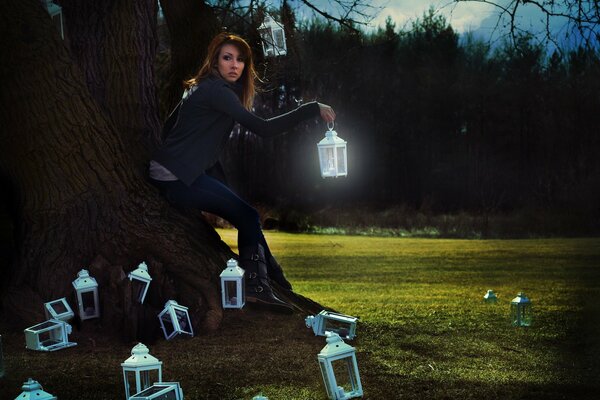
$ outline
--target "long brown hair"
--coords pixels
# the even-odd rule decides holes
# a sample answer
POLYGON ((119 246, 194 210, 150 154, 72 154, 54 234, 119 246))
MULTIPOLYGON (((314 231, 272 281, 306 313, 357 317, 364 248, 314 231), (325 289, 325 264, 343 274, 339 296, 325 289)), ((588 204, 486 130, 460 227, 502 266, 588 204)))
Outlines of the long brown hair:
POLYGON ((242 90, 241 101, 245 108, 251 110, 255 94, 255 85, 254 81, 257 77, 253 61, 252 50, 246 41, 242 38, 234 34, 223 32, 214 37, 208 47, 206 58, 196 75, 184 82, 184 88, 189 88, 197 84, 206 77, 211 74, 219 75, 217 67, 219 54, 222 47, 227 44, 233 45, 237 48, 244 60, 245 65, 239 81, 242 85, 242 90))

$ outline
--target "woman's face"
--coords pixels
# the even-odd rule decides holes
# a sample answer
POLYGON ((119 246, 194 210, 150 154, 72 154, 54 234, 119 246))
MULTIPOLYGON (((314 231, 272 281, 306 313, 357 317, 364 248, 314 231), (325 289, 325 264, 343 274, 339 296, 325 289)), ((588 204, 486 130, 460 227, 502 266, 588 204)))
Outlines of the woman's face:
POLYGON ((242 75, 245 65, 245 59, 240 53, 237 47, 231 44, 224 44, 219 52, 218 61, 218 71, 223 79, 224 79, 228 82, 233 83, 237 81, 242 75))

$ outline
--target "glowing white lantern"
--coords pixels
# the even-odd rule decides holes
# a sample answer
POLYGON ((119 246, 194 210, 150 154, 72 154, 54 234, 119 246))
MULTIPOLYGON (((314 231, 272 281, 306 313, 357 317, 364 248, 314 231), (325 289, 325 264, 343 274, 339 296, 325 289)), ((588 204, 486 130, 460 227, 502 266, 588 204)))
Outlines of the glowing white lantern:
POLYGON ((72 284, 76 292, 79 316, 83 320, 99 317, 98 285, 95 279, 89 275, 88 270, 83 269, 78 273, 78 277, 72 284))
POLYGON ((58 5, 53 2, 53 0, 45 0, 45 4, 47 11, 49 14, 61 36, 63 40, 64 38, 63 19, 62 14, 62 8, 58 5))
POLYGON ((135 388, 134 394, 150 387, 152 382, 162 382, 162 362, 150 354, 148 347, 141 343, 139 343, 132 348, 130 357, 122 363, 123 374, 125 389, 125 399, 129 400, 131 396, 131 389, 135 388))
POLYGON ((64 321, 52 319, 25 329, 24 331, 26 343, 26 348, 33 350, 44 351, 53 351, 77 345, 76 343, 68 341, 68 336, 72 331, 72 327, 64 321))
POLYGON ((338 313, 323 310, 317 316, 309 316, 305 318, 306 327, 313 329, 315 335, 322 336, 326 336, 327 331, 337 333, 341 338, 352 340, 355 336, 356 326, 358 318, 338 313))
POLYGON ((31 378, 28 378, 27 382, 24 382, 22 388, 23 392, 14 399, 17 400, 30 400, 34 399, 39 400, 57 400, 57 397, 49 393, 44 391, 41 385, 36 381, 31 378))
POLYGON ((484 302, 488 303, 489 304, 493 304, 497 303, 498 300, 496 295, 493 290, 487 290, 486 294, 483 297, 484 302))
POLYGON ((227 261, 227 266, 220 275, 221 282, 222 304, 223 308, 242 308, 245 303, 245 297, 244 270, 240 267, 235 259, 231 259, 227 261))
POLYGON ((193 328, 189 316, 187 307, 179 305, 176 301, 172 300, 167 301, 163 310, 158 316, 161 327, 167 340, 169 340, 180 334, 185 334, 193 336, 193 328))
POLYGON ((132 271, 128 274, 128 278, 130 279, 132 287, 132 294, 133 298, 140 303, 143 303, 149 287, 150 283, 152 279, 148 272, 148 267, 144 261, 138 265, 138 268, 132 271))
POLYGON ((44 308, 45 314, 47 319, 56 319, 61 320, 67 322, 74 317, 74 313, 64 297, 60 299, 44 303, 44 308))
POLYGON ((363 394, 355 352, 355 348, 347 344, 335 333, 328 332, 325 346, 318 355, 318 359, 324 383, 329 399, 336 400, 342 400, 361 397, 363 394))
POLYGON ((328 122, 328 130, 325 134, 325 138, 320 141, 317 145, 318 149, 321 174, 323 178, 343 176, 347 176, 347 142, 338 136, 336 131, 333 130, 334 124, 333 122, 328 122))
POLYGON ((149 388, 145 389, 129 398, 129 400, 183 400, 183 392, 178 382, 158 382, 160 383, 155 383, 151 386, 149 388))
POLYGON ((523 292, 519 292, 517 296, 511 302, 511 318, 513 326, 525 327, 530 326, 532 322, 532 309, 531 302, 523 292))
POLYGON ((287 50, 285 34, 283 26, 272 18, 267 15, 264 21, 260 26, 258 30, 261 37, 264 55, 268 57, 271 56, 281 56, 287 54, 287 50))

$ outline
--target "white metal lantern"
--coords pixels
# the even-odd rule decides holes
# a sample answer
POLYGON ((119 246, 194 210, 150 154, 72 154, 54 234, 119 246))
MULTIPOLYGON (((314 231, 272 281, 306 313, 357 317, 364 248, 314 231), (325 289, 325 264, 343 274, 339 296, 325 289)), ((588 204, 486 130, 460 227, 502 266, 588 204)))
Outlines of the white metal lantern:
POLYGON ((76 293, 79 315, 82 321, 83 320, 99 317, 100 313, 99 306, 98 289, 98 285, 95 279, 89 275, 89 271, 83 269, 78 273, 78 277, 72 283, 76 293))
POLYGON ((123 370, 123 374, 125 389, 125 399, 129 400, 132 395, 131 390, 134 387, 133 393, 138 393, 150 387, 152 382, 162 382, 162 362, 155 357, 150 355, 148 347, 141 343, 139 343, 131 349, 131 356, 121 364, 123 370))
POLYGON ((245 303, 245 297, 244 270, 240 267, 235 259, 231 259, 227 261, 227 265, 220 275, 221 282, 222 304, 223 308, 242 308, 245 303))
POLYGON ((44 303, 44 308, 45 314, 47 319, 56 319, 61 320, 67 322, 74 317, 74 313, 64 297, 63 298, 44 303))
POLYGON ((183 392, 178 382, 160 382, 154 384, 129 398, 129 400, 184 400, 183 392))
POLYGON ((29 379, 23 384, 22 389, 23 392, 14 399, 17 400, 30 400, 34 399, 39 400, 57 400, 57 397, 49 393, 44 391, 41 385, 36 381, 31 378, 27 378, 29 379))
POLYGON ((519 292, 517 296, 511 301, 511 319, 514 326, 526 327, 531 325, 532 321, 532 309, 531 302, 523 292, 519 292))
POLYGON ((283 26, 271 17, 267 15, 264 21, 260 26, 258 30, 261 37, 263 52, 266 57, 287 55, 287 50, 285 34, 283 26))
POLYGON ((180 305, 174 300, 167 301, 163 310, 158 316, 161 327, 167 340, 169 340, 180 334, 185 334, 193 336, 193 328, 189 317, 188 308, 180 305))
POLYGON ((498 300, 496 295, 493 290, 487 290, 486 294, 483 297, 484 302, 488 303, 489 304, 493 304, 497 303, 498 300))
POLYGON ((52 319, 25 329, 24 331, 26 343, 26 348, 33 350, 44 351, 53 351, 77 345, 76 343, 68 341, 68 336, 72 331, 72 327, 64 321, 52 319))
POLYGON ((322 336, 326 336, 327 331, 337 333, 341 338, 352 340, 356 335, 356 326, 358 318, 338 313, 323 310, 317 316, 309 316, 305 318, 306 327, 313 329, 315 335, 322 336))
POLYGON ((148 267, 144 261, 138 265, 137 269, 133 270, 128 274, 128 278, 130 279, 132 287, 132 294, 134 299, 140 303, 143 303, 147 293, 150 283, 152 279, 148 272, 148 267))
POLYGON ((47 11, 49 14, 61 36, 64 40, 63 18, 62 13, 62 8, 58 5, 53 2, 53 0, 45 0, 45 4, 47 11))
POLYGON ((347 176, 347 142, 338 136, 336 131, 333 130, 334 126, 334 122, 328 122, 328 130, 325 134, 325 137, 317 144, 318 150, 321 175, 323 178, 343 176, 347 176))
POLYGON ((324 383, 329 399, 336 400, 342 400, 361 397, 363 394, 356 357, 355 348, 347 344, 335 333, 328 332, 325 346, 318 355, 318 359, 324 383))

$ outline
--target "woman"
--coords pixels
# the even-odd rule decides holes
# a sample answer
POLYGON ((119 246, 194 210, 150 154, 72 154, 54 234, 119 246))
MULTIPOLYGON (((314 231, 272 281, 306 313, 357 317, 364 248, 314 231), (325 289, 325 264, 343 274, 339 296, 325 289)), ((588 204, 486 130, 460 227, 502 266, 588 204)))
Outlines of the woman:
POLYGON ((327 122, 335 120, 335 113, 330 106, 314 102, 308 103, 290 112, 268 120, 263 119, 250 112, 255 94, 254 80, 256 76, 250 47, 241 37, 221 32, 210 43, 205 61, 196 75, 184 83, 185 90, 176 120, 169 131, 163 144, 153 155, 149 170, 151 181, 172 204, 187 207, 192 207, 215 214, 227 220, 238 229, 238 244, 240 263, 246 274, 246 301, 281 312, 292 312, 292 307, 275 296, 270 285, 271 279, 287 290, 292 289, 281 268, 272 255, 263 235, 257 211, 234 193, 224 184, 210 175, 223 149, 236 122, 258 135, 268 137, 282 133, 303 120, 320 116, 327 122))

